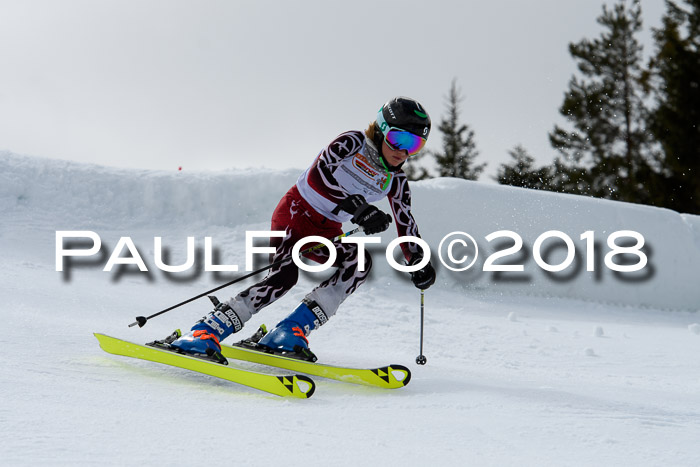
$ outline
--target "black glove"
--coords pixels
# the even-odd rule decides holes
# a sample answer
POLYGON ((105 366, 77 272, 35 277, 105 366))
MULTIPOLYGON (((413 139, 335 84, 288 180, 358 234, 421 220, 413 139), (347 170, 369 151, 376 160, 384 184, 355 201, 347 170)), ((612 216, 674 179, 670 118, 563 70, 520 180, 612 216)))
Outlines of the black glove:
MULTIPOLYGON (((421 269, 410 273, 413 284, 418 288, 422 290, 427 289, 435 283, 436 279, 436 272, 429 261, 428 264, 421 269)), ((424 258, 419 255, 414 255, 408 263, 408 266, 418 264, 424 258)))
POLYGON ((336 213, 342 210, 347 212, 353 215, 352 222, 359 225, 363 228, 365 235, 371 235, 379 233, 387 230, 392 221, 391 216, 385 213, 374 206, 367 203, 365 199, 360 195, 355 194, 350 196, 341 202, 333 212, 336 213))
POLYGON ((363 227, 363 230, 366 235, 371 235, 380 233, 388 229, 392 221, 391 216, 378 209, 378 208, 372 205, 366 204, 357 211, 351 221, 363 227))
POLYGON ((334 214, 338 214, 342 210, 350 214, 354 214, 362 205, 368 205, 364 197, 358 194, 354 194, 349 196, 339 203, 333 211, 334 214))

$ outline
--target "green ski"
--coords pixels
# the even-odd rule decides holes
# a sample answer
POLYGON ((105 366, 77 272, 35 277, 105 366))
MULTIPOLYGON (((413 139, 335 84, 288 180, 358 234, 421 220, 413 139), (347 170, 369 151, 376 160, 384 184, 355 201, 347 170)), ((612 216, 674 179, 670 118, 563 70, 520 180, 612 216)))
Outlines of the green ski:
POLYGON ((280 376, 258 373, 237 368, 233 368, 227 365, 162 349, 130 342, 101 334, 95 333, 101 347, 105 351, 109 353, 151 361, 185 369, 216 377, 283 397, 308 398, 315 392, 315 382, 306 376, 300 375, 280 376))

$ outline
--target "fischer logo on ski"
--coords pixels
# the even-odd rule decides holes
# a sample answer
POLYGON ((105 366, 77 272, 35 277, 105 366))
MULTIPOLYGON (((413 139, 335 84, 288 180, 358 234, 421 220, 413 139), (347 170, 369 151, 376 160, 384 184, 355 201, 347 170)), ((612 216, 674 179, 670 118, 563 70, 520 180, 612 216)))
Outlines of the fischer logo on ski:
POLYGON ((405 387, 411 379, 411 372, 407 367, 395 364, 372 369, 360 369, 323 364, 292 356, 281 355, 264 351, 256 348, 256 342, 265 333, 262 326, 254 336, 231 346, 222 345, 221 353, 225 358, 261 364, 340 381, 350 383, 390 389, 405 387))

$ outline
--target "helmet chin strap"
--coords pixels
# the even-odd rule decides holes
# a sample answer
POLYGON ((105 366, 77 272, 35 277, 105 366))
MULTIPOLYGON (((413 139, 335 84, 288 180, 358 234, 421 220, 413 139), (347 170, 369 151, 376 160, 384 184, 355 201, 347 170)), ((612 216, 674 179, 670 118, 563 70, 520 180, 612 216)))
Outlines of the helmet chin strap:
MULTIPOLYGON (((375 139, 370 141, 371 145, 372 152, 376 151, 376 157, 372 157, 373 160, 378 161, 384 170, 387 176, 387 179, 382 188, 382 189, 386 189, 391 181, 393 172, 397 172, 403 166, 403 162, 397 166, 393 166, 388 163, 382 153, 383 149, 383 138, 378 138, 375 132, 375 139)), ((376 130, 380 136, 381 134, 377 126, 376 130)))
POLYGON ((387 188, 391 181, 391 176, 392 178, 391 172, 387 166, 388 165, 385 161, 384 156, 380 153, 379 160, 387 175, 386 182, 385 182, 383 187, 381 188, 384 190, 387 188))
POLYGON ((400 170, 403 165, 404 165, 405 161, 397 166, 392 166, 385 160, 384 156, 380 152, 379 156, 379 160, 387 175, 387 179, 382 189, 386 189, 391 182, 392 177, 392 173, 400 170))

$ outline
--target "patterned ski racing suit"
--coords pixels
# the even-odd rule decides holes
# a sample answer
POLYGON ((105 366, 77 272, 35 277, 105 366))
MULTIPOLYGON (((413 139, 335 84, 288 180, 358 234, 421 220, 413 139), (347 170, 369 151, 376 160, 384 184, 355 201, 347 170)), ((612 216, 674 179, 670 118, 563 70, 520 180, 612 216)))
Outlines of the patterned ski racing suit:
MULTIPOLYGON (((350 131, 340 135, 321 151, 313 163, 299 178, 296 184, 281 199, 272 216, 271 230, 285 232, 284 238, 272 238, 271 245, 277 249, 272 261, 290 256, 293 247, 298 240, 311 235, 321 236, 330 239, 342 234, 342 223, 351 220, 352 214, 336 210, 338 204, 350 195, 360 194, 370 203, 388 197, 399 236, 419 236, 417 226, 410 210, 411 195, 406 176, 400 169, 392 172, 385 168, 374 145, 362 132, 350 131)), ((371 268, 371 256, 365 253, 365 269, 360 271, 358 246, 350 243, 336 243, 337 258, 334 265, 337 269, 332 276, 317 286, 306 298, 317 303, 324 313, 318 318, 322 321, 334 315, 342 302, 366 280, 371 268)), ((247 321, 252 315, 280 298, 298 282, 299 270, 292 260, 288 260, 271 269, 263 280, 240 293, 229 301, 229 305, 236 311, 243 321, 247 321)), ((321 248, 306 256, 320 263, 325 263, 329 253, 326 248, 321 248)), ((420 249, 416 244, 408 242, 400 245, 408 261, 420 249)))

